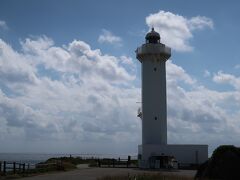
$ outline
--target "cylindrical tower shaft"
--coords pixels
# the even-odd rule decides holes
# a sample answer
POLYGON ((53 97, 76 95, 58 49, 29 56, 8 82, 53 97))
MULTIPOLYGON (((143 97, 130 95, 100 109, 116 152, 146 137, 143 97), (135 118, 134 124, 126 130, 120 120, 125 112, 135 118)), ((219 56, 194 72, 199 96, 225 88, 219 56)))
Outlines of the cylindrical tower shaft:
POLYGON ((142 62, 142 113, 143 111, 142 120, 142 144, 167 144, 167 126, 166 103, 166 86, 165 65, 165 61, 158 61, 150 59, 147 59, 142 62))
POLYGON ((160 38, 159 34, 152 30, 152 32, 147 34, 146 39, 146 43, 144 44, 136 50, 137 57, 142 64, 142 144, 154 144, 158 145, 163 144, 167 144, 167 117, 166 94, 166 74, 165 63, 167 59, 171 56, 171 49, 160 43, 160 38))

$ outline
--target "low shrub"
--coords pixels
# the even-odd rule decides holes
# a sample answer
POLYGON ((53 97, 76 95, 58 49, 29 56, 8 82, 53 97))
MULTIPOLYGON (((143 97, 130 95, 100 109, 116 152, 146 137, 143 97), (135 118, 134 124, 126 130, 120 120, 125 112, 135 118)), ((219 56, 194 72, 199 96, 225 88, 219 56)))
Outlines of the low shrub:
POLYGON ((234 146, 230 145, 222 145, 224 146, 219 146, 213 153, 211 158, 200 166, 195 177, 197 179, 207 179, 205 178, 214 179, 227 179, 225 180, 234 179, 240 179, 240 168, 239 164, 240 160, 240 149, 234 146))

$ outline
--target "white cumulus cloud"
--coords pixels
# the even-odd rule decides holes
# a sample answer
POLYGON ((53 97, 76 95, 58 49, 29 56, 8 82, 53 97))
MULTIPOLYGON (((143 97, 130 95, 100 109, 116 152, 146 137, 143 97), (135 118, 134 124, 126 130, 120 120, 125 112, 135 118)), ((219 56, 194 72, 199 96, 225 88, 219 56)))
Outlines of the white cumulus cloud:
POLYGON ((101 43, 107 43, 116 45, 121 46, 122 44, 122 39, 118 36, 115 35, 111 32, 109 30, 103 29, 101 34, 99 35, 98 42, 101 43))
MULTIPOLYGON (((90 45, 85 42, 78 40, 74 40, 67 45, 59 46, 55 46, 53 40, 47 37, 43 36, 38 38, 28 38, 21 42, 22 51, 18 52, 5 42, 0 39, 0 112, 1 116, 0 121, 5 128, 0 128, 1 137, 7 137, 7 139, 15 138, 17 132, 21 140, 27 142, 33 142, 37 140, 49 141, 47 145, 42 146, 43 150, 51 141, 70 141, 79 144, 71 146, 78 149, 81 143, 81 153, 85 150, 91 151, 90 145, 93 141, 101 151, 101 147, 106 153, 106 147, 110 146, 109 142, 116 143, 117 150, 121 148, 121 144, 115 142, 116 139, 123 141, 118 135, 129 136, 136 129, 140 128, 137 118, 135 115, 137 107, 135 102, 139 95, 140 90, 137 88, 132 88, 132 82, 135 78, 135 75, 128 72, 124 67, 122 62, 123 56, 117 57, 104 54, 98 49, 91 49, 90 45), (6 128, 11 129, 11 131, 5 131, 6 128)), ((133 141, 138 141, 139 137, 135 131, 130 139, 126 143, 133 147, 133 141)), ((125 56, 126 61, 131 59, 125 56)))
POLYGON ((213 79, 214 82, 224 84, 228 84, 232 86, 238 90, 240 90, 240 77, 237 77, 231 74, 225 73, 224 73, 221 71, 220 71, 216 74, 214 74, 213 79))
POLYGON ((203 16, 198 16, 190 18, 185 17, 171 12, 159 11, 158 13, 150 14, 150 15, 146 17, 146 22, 149 27, 154 27, 160 34, 163 42, 167 44, 169 46, 177 51, 190 51, 194 48, 190 45, 189 41, 193 36, 192 32, 195 30, 207 28, 211 28, 212 29, 214 27, 213 22, 211 19, 203 16))
MULTIPOLYGON (((130 65, 134 70, 131 57, 123 56, 118 57, 105 54, 99 49, 93 49, 87 42, 76 40, 58 47, 51 38, 43 36, 38 38, 28 38, 21 42, 22 50, 18 51, 2 40, 0 42, 0 134, 0 144, 5 143, 5 151, 15 149, 35 152, 52 150, 54 152, 61 150, 61 152, 116 153, 137 153, 137 145, 141 143, 141 122, 136 116, 139 105, 135 103, 141 98, 141 88, 136 85, 135 72, 127 69, 130 65)), ((210 145, 210 151, 220 144, 233 143, 239 146, 240 127, 239 123, 240 111, 240 95, 238 87, 231 91, 221 92, 209 89, 203 86, 180 66, 168 61, 166 65, 167 81, 168 125, 168 143, 202 143, 210 145)), ((215 76, 215 82, 225 82, 238 83, 238 77, 218 72, 215 76)))
POLYGON ((199 29, 203 29, 207 27, 211 29, 215 28, 214 27, 214 25, 212 19, 209 18, 204 16, 197 16, 195 17, 190 18, 192 19, 187 19, 187 21, 188 25, 191 30, 199 29))
POLYGON ((0 20, 0 30, 1 28, 5 30, 9 28, 8 27, 5 21, 0 20))

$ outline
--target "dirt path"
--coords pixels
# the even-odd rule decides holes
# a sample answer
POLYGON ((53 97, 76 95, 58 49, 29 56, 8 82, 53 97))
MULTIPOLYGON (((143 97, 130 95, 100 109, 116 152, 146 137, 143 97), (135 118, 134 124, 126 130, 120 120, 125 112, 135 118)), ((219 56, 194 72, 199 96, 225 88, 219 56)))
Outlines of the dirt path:
MULTIPOLYGON (((84 166, 81 168, 76 170, 65 172, 54 173, 50 174, 46 174, 32 177, 22 178, 20 179, 23 180, 80 180, 78 179, 87 180, 95 180, 100 177, 106 176, 121 175, 126 175, 128 174, 133 175, 147 173, 159 173, 156 171, 145 171, 137 169, 117 168, 87 168, 84 166)), ((168 174, 170 173, 176 175, 181 175, 190 177, 194 177, 196 171, 184 170, 185 171, 181 170, 182 171, 170 172, 163 172, 164 174, 168 174)))

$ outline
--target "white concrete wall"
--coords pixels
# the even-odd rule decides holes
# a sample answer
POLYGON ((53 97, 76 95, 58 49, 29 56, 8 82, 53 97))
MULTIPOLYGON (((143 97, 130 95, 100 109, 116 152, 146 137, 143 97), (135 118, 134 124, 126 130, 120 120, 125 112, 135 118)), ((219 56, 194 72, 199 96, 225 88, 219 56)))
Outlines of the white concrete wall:
POLYGON ((194 164, 200 164, 204 162, 208 159, 208 145, 177 145, 171 144, 173 145, 145 145, 139 146, 140 153, 141 151, 142 153, 142 160, 147 161, 148 161, 149 157, 154 156, 166 155, 169 156, 174 156, 179 163, 194 164))

